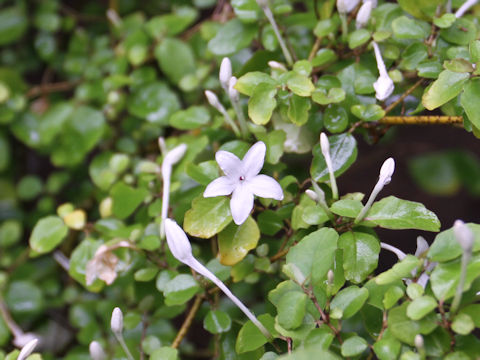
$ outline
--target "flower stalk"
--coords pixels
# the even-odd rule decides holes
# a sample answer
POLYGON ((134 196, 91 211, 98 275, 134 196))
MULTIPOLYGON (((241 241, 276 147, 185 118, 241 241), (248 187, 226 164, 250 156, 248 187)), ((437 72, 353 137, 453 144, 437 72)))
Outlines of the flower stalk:
POLYGON ((17 360, 24 360, 32 353, 36 346, 38 342, 38 339, 35 338, 30 341, 21 349, 20 353, 17 358, 17 360))
POLYGON ((395 163, 393 158, 388 158, 383 164, 380 171, 379 179, 376 184, 367 202, 358 215, 354 221, 355 225, 359 223, 364 219, 376 198, 378 194, 383 188, 386 185, 390 183, 395 167, 395 163))
POLYGON ((258 5, 261 7, 264 13, 271 25, 273 29, 278 41, 284 56, 288 65, 291 66, 293 65, 293 59, 284 41, 280 32, 277 24, 268 3, 268 0, 257 0, 258 5))
POLYGON ((121 346, 129 360, 134 360, 134 358, 128 348, 124 340, 123 335, 123 314, 120 308, 119 307, 115 307, 112 313, 111 322, 111 329, 114 334, 115 337, 121 346))
POLYGON ((193 256, 191 245, 188 238, 182 228, 173 220, 167 219, 165 223, 166 235, 167 242, 171 252, 176 259, 188 266, 198 273, 210 280, 228 296, 237 307, 239 307, 252 322, 262 333, 269 340, 273 338, 269 331, 258 320, 255 316, 230 290, 227 286, 193 256))
POLYGON ((220 102, 217 96, 211 91, 206 89, 205 94, 205 95, 210 105, 213 107, 223 115, 225 120, 229 125, 232 129, 237 137, 240 137, 241 135, 239 128, 230 116, 224 107, 220 102))
POLYGON ((239 93, 234 87, 237 81, 236 77, 232 76, 228 82, 228 87, 227 92, 237 117, 240 127, 241 132, 244 139, 248 138, 249 131, 242 107, 241 108, 239 93))
POLYGON ((330 150, 330 146, 329 141, 327 136, 322 132, 320 135, 320 144, 322 153, 325 159, 326 164, 329 172, 331 188, 332 190, 332 198, 336 200, 338 199, 338 189, 335 177, 332 160, 331 159, 330 150))
POLYGON ((473 6, 479 1, 477 0, 467 0, 462 5, 456 12, 455 15, 456 18, 460 18, 461 17, 473 6))

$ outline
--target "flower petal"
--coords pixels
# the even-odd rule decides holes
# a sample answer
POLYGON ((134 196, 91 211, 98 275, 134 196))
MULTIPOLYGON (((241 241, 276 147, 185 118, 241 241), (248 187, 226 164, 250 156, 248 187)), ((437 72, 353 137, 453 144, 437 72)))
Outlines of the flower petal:
POLYGON ((237 186, 233 192, 232 197, 230 203, 230 207, 233 219, 236 225, 240 225, 246 220, 250 213, 253 207, 254 197, 248 186, 244 184, 237 186))
POLYGON ((226 151, 221 150, 216 152, 215 157, 218 164, 222 170, 228 177, 232 177, 234 178, 238 177, 241 170, 242 161, 235 155, 231 153, 226 151))
POLYGON ((261 141, 256 142, 248 151, 244 157, 242 161, 243 172, 244 176, 248 179, 253 177, 257 175, 263 167, 266 151, 266 145, 261 141))
POLYGON ((276 200, 283 200, 283 191, 279 183, 273 178, 269 176, 265 175, 257 175, 252 179, 248 181, 248 186, 250 190, 254 195, 265 198, 272 198, 276 200))
POLYGON ((230 195, 233 191, 235 187, 235 183, 227 176, 221 176, 210 183, 205 190, 203 196, 206 197, 213 197, 226 195, 230 195))
POLYGON ((429 250, 429 246, 427 241, 423 238, 424 237, 419 236, 417 238, 417 248, 415 254, 415 256, 419 257, 424 253, 429 250))

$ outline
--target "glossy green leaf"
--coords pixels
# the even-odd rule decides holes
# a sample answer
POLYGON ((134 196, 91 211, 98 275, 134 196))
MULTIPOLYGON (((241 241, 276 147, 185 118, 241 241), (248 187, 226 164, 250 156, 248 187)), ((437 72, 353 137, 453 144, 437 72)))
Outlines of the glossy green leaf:
POLYGON ((317 88, 312 94, 312 100, 317 103, 321 105, 325 105, 342 102, 345 98, 346 94, 342 88, 332 88, 328 89, 322 88, 317 88))
POLYGON ((462 335, 467 335, 474 330, 475 326, 475 325, 471 317, 465 313, 461 313, 461 314, 456 315, 452 323, 452 330, 456 333, 462 335))
POLYGON ((185 213, 184 224, 184 228, 187 233, 193 236, 209 239, 210 238, 224 229, 232 220, 229 204, 229 198, 221 196, 222 197, 205 198, 201 195, 192 201, 192 208, 185 213))
POLYGON ((462 18, 457 18, 455 22, 449 27, 440 31, 440 36, 445 40, 453 44, 460 45, 468 45, 472 41, 476 39, 476 27, 473 22, 468 19, 461 17, 462 18))
POLYGON ((126 218, 133 213, 138 206, 143 202, 148 193, 147 190, 140 188, 134 188, 122 182, 120 182, 113 186, 110 193, 112 197, 113 201, 113 205, 112 210, 114 215, 121 219, 126 218))
POLYGON ((378 285, 384 285, 389 284, 395 281, 411 275, 411 272, 421 264, 421 260, 412 255, 407 255, 404 259, 396 264, 390 269, 378 275, 375 280, 378 285))
POLYGON ((286 74, 286 84, 289 89, 295 94, 303 97, 307 97, 311 95, 315 88, 310 78, 295 71, 292 71, 286 74))
POLYGON ((277 306, 278 315, 277 316, 278 322, 283 328, 288 329, 293 329, 297 328, 302 324, 304 316, 305 316, 307 299, 308 299, 307 295, 304 293, 296 291, 292 291, 285 294, 281 297, 277 306))
POLYGON ((257 28, 255 25, 245 24, 238 19, 232 19, 223 25, 218 31, 215 37, 208 42, 208 49, 214 54, 220 56, 226 56, 234 53, 248 46, 257 32, 257 28))
POLYGON ((289 102, 287 114, 290 121, 295 124, 299 126, 303 125, 308 121, 309 115, 309 111, 311 107, 311 103, 310 99, 293 94, 289 99, 289 102))
POLYGON ((419 22, 418 20, 412 19, 405 16, 401 16, 392 22, 392 26, 393 32, 395 37, 399 39, 424 39, 429 35, 430 27, 428 24, 419 22))
POLYGON ((444 70, 439 76, 439 77, 425 93, 422 98, 422 103, 428 110, 432 110, 444 104, 458 95, 462 90, 465 83, 469 77, 469 73, 458 73, 448 70, 444 70))
POLYGON ((357 313, 363 306, 368 298, 368 290, 365 288, 360 288, 356 286, 350 286, 343 289, 332 299, 330 307, 332 311, 331 315, 333 318, 333 313, 339 312, 339 316, 334 317, 339 318, 346 319, 351 317, 357 313))
MULTIPOLYGON (((235 347, 237 353, 240 354, 251 351, 255 350, 263 345, 269 341, 256 326, 249 320, 243 325, 238 334, 235 347)), ((267 328, 272 335, 275 335, 274 324, 274 320, 272 316, 268 314, 265 314, 258 316, 258 320, 267 328)))
POLYGON ((41 254, 49 252, 60 244, 68 233, 68 229, 61 218, 57 216, 48 216, 38 221, 33 230, 29 240, 30 247, 38 253, 41 254))
POLYGON ((203 126, 207 124, 210 120, 210 114, 206 108, 202 106, 192 106, 187 109, 175 112, 169 119, 169 124, 174 127, 181 130, 190 130, 198 128, 203 126))
POLYGON ((22 6, 12 6, 10 7, 4 7, 0 12, 0 46, 11 44, 23 36, 28 27, 28 20, 26 14, 22 10, 22 6))
POLYGON ((235 88, 241 93, 250 96, 252 96, 255 88, 262 83, 266 83, 274 86, 277 82, 267 74, 261 72, 253 71, 247 73, 239 78, 235 84, 235 88))
POLYGON ((200 287, 193 277, 190 275, 184 274, 180 274, 175 277, 171 280, 166 283, 164 292, 165 298, 165 303, 169 306, 176 305, 180 305, 185 303, 191 299, 200 289, 200 287))
MULTIPOLYGON (((453 228, 441 232, 437 235, 428 252, 428 257, 431 261, 442 262, 452 260, 461 256, 463 251, 453 232, 453 228)), ((473 232, 474 238, 473 251, 477 251, 480 250, 480 225, 471 223, 467 223, 468 228, 473 232)))
POLYGON ((384 360, 395 359, 397 358, 399 353, 400 353, 401 343, 392 336, 388 337, 384 336, 373 345, 373 349, 376 355, 380 360, 384 360))
POLYGON ((252 217, 248 217, 244 223, 239 226, 232 222, 218 234, 219 259, 221 264, 230 266, 234 265, 243 259, 247 255, 248 251, 255 248, 260 238, 260 231, 256 222, 252 217))
POLYGON ((338 215, 347 217, 354 218, 359 214, 363 207, 363 205, 360 200, 346 199, 342 199, 335 202, 331 205, 330 209, 333 213, 338 215))
POLYGON ((341 352, 342 356, 347 357, 349 357, 359 355, 363 352, 368 348, 368 344, 366 340, 359 336, 353 336, 345 340, 341 346, 341 352))
POLYGON ((186 42, 174 38, 165 38, 155 49, 155 56, 163 73, 174 83, 178 84, 183 77, 194 72, 195 70, 195 61, 193 52, 186 42))
POLYGON ((354 49, 360 46, 365 44, 370 38, 371 34, 368 30, 364 29, 358 29, 348 34, 348 45, 350 49, 354 49))
POLYGON ((231 327, 231 320, 230 316, 226 313, 220 310, 210 310, 205 317, 203 323, 204 328, 208 331, 213 334, 217 334, 229 331, 231 327))
POLYGON ((429 313, 435 309, 438 305, 437 301, 433 297, 426 295, 419 297, 414 300, 408 304, 407 311, 407 315, 410 319, 415 320, 419 320, 429 313))
POLYGON ((177 360, 178 358, 178 350, 174 348, 167 346, 163 346, 153 351, 153 352, 150 356, 149 360, 177 360))
POLYGON ((378 105, 374 104, 370 104, 368 105, 355 105, 351 107, 351 111, 353 115, 364 121, 368 122, 372 122, 380 120, 385 115, 385 111, 378 105))
POLYGON ((419 203, 400 199, 393 196, 389 196, 373 204, 365 219, 385 228, 394 229, 416 229, 430 231, 439 231, 440 227, 440 223, 436 215, 432 212, 425 208, 423 204, 419 203))
POLYGON ((390 286, 384 295, 383 302, 385 309, 389 309, 396 305, 399 300, 404 296, 404 292, 402 287, 397 286, 390 286))
POLYGON ((467 115, 469 120, 475 127, 480 128, 480 105, 478 100, 478 96, 480 89, 480 78, 474 78, 467 82, 464 87, 464 91, 461 96, 461 104, 467 115))
POLYGON ((259 125, 263 125, 268 123, 277 104, 275 97, 277 92, 276 87, 270 84, 266 83, 261 83, 256 86, 250 99, 248 103, 248 114, 251 119, 255 124, 259 125))

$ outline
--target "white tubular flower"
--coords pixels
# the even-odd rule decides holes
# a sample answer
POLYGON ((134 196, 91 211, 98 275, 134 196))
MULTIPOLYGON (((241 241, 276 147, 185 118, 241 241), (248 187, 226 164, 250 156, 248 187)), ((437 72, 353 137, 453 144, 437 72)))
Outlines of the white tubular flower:
POLYGON ((93 360, 103 360, 107 359, 107 357, 101 345, 96 341, 92 341, 89 346, 89 351, 90 355, 93 360))
POLYGON ((370 1, 368 1, 363 3, 363 4, 359 10, 356 17, 356 28, 359 29, 365 26, 368 22, 371 15, 372 7, 373 9, 373 3, 370 1))
POLYGON ((229 81, 232 76, 232 68, 230 59, 226 57, 225 56, 222 60, 219 73, 219 79, 221 86, 225 89, 223 90, 227 91, 229 85, 229 81))
POLYGON ((477 0, 467 0, 462 5, 456 12, 455 15, 456 18, 460 18, 461 17, 473 6, 479 1, 477 0))
POLYGON ((204 93, 210 105, 222 113, 226 110, 225 109, 221 103, 216 95, 216 94, 209 90, 206 90, 204 93))
POLYGON ((360 0, 337 0, 336 3, 337 9, 339 13, 343 14, 347 14, 353 10, 355 9, 355 8, 358 4, 360 0))
POLYGON ((366 204, 358 215, 354 222, 357 224, 358 223, 363 220, 374 201, 379 192, 383 189, 383 187, 391 182, 391 176, 393 175, 395 167, 395 163, 393 158, 388 158, 383 164, 380 171, 379 178, 366 204))
POLYGON ((166 237, 169 248, 175 258, 210 280, 222 290, 245 314, 259 329, 267 339, 271 339, 272 337, 268 330, 263 326, 249 309, 231 292, 227 286, 193 256, 191 246, 187 236, 181 227, 173 220, 167 219, 165 222, 166 237))
POLYGON ((271 60, 273 61, 268 61, 268 66, 273 69, 278 70, 280 70, 286 72, 287 70, 287 68, 281 63, 271 60))
POLYGON ((455 237, 460 244, 464 252, 472 254, 474 239, 474 234, 470 229, 464 222, 460 220, 456 220, 454 224, 453 229, 455 237))
POLYGON ((38 339, 32 339, 21 349, 20 353, 17 358, 17 360, 24 360, 32 353, 38 342, 38 339))
POLYGON ((322 132, 320 135, 320 144, 322 153, 325 159, 326 164, 329 172, 330 180, 332 191, 332 196, 334 199, 338 199, 338 190, 334 173, 333 165, 330 154, 330 146, 329 141, 327 136, 322 132))
POLYGON ((379 77, 376 82, 374 82, 373 86, 376 92, 376 98, 381 101, 387 99, 392 93, 394 89, 394 85, 393 81, 389 76, 384 62, 378 45, 374 40, 372 43, 373 44, 375 56, 379 73, 379 77))
POLYGON ((123 314, 120 308, 119 307, 115 307, 112 313, 111 320, 111 329, 114 334, 118 336, 119 335, 121 336, 123 329, 123 314))
POLYGON ((228 95, 232 102, 238 102, 239 100, 239 94, 238 90, 236 90, 234 86, 235 86, 237 82, 237 78, 233 76, 232 76, 228 82, 228 95))
POLYGON ((241 225, 248 217, 253 207, 254 199, 254 195, 265 198, 272 198, 276 200, 283 200, 283 190, 277 181, 270 176, 259 174, 263 166, 266 152, 266 145, 260 140, 250 148, 242 160, 230 152, 224 151, 218 151, 215 156, 218 164, 225 175, 218 178, 211 182, 207 187, 203 195, 205 197, 210 197, 223 196, 232 194, 230 205, 232 216, 234 221, 237 225, 241 225))

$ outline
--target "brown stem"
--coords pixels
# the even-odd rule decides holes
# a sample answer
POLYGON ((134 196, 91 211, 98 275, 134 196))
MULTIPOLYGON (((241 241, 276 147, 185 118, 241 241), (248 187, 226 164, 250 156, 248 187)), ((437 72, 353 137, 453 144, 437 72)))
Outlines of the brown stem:
POLYGON ((419 86, 422 84, 423 80, 424 79, 419 79, 415 84, 405 91, 396 101, 391 104, 386 108, 385 109, 385 114, 387 114, 392 110, 399 104, 409 95, 419 86))
POLYGON ((78 81, 74 82, 69 82, 65 81, 65 82, 52 83, 39 85, 33 87, 27 91, 26 96, 29 98, 35 97, 39 95, 42 95, 54 92, 68 91, 72 89, 77 85, 78 85, 78 81))
POLYGON ((178 348, 178 347, 183 339, 186 335, 192 323, 193 319, 197 312, 201 304, 203 298, 203 294, 198 294, 195 298, 194 302, 187 315, 178 333, 173 342, 171 347, 174 348, 178 348))
POLYGON ((312 61, 320 47, 322 39, 322 37, 317 37, 311 50, 308 57, 308 61, 312 61))
POLYGON ((398 125, 421 125, 444 124, 463 124, 463 116, 453 116, 423 115, 421 116, 386 116, 379 120, 379 124, 398 125))

